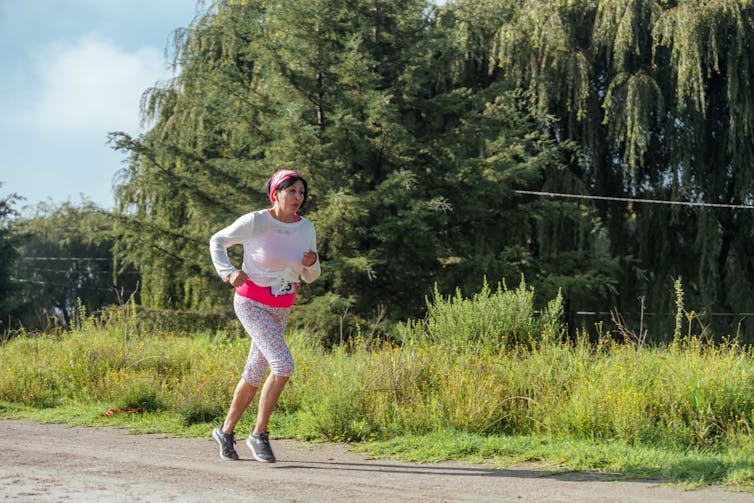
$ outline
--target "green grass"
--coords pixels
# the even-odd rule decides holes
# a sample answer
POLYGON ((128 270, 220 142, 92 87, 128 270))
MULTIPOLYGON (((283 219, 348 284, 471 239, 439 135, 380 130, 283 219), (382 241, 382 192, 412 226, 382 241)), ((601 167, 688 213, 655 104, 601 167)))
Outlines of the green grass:
POLYGON ((754 459, 751 452, 730 452, 680 451, 644 446, 631 446, 619 441, 591 440, 541 435, 501 436, 484 436, 462 432, 444 431, 421 435, 407 435, 389 440, 359 444, 354 450, 367 453, 374 458, 393 458, 414 462, 433 462, 452 460, 481 463, 503 468, 534 462, 547 472, 585 471, 605 473, 615 479, 656 479, 683 483, 686 487, 696 487, 708 484, 726 484, 733 488, 752 490, 754 459))
MULTIPOLYGON (((503 466, 533 461, 550 470, 601 471, 617 477, 651 477, 690 485, 723 484, 742 490, 754 490, 754 360, 751 349, 733 343, 709 344, 691 335, 659 348, 616 342, 606 333, 597 344, 565 338, 556 322, 560 300, 551 302, 544 316, 534 318, 531 293, 521 286, 517 291, 484 291, 472 299, 436 298, 426 322, 406 324, 395 335, 401 344, 354 341, 326 351, 304 332, 294 332, 286 336, 295 358, 296 372, 281 398, 270 425, 274 436, 320 441, 346 441, 372 454, 417 461, 464 460, 503 466)), ((90 318, 80 329, 61 335, 22 335, 0 345, 0 416, 92 426, 113 425, 139 432, 184 436, 206 436, 225 414, 248 349, 248 339, 223 332, 203 332, 190 335, 133 331, 128 323, 101 324, 90 318), (109 409, 124 410, 136 408, 146 411, 105 415, 109 409)), ((239 424, 239 431, 249 431, 254 418, 255 403, 239 424)))

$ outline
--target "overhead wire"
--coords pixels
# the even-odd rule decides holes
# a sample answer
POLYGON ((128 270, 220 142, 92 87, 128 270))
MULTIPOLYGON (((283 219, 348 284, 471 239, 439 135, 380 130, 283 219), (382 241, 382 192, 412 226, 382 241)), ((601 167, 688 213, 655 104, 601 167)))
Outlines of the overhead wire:
POLYGON ((114 260, 112 258, 102 257, 20 257, 20 260, 33 261, 69 261, 73 260, 80 261, 107 261, 111 262, 114 260))
POLYGON ((625 202, 638 203, 659 204, 685 206, 735 209, 754 209, 754 205, 715 203, 687 201, 676 201, 652 199, 621 197, 591 195, 585 194, 574 194, 554 192, 535 191, 525 190, 513 190, 518 194, 578 199, 591 200, 598 200, 616 202, 625 202))
MULTIPOLYGON (((698 312, 696 314, 702 317, 709 316, 754 316, 754 312, 741 312, 737 313, 731 312, 698 312)), ((603 316, 612 314, 611 312, 597 311, 576 311, 574 314, 581 316, 603 316)), ((624 313, 622 314, 633 316, 675 316, 676 313, 645 312, 641 314, 637 313, 624 313)))
POLYGON ((53 287, 70 288, 77 291, 81 290, 102 291, 106 291, 111 292, 118 288, 116 287, 101 287, 85 285, 75 285, 58 283, 54 283, 43 281, 19 278, 11 278, 11 280, 16 282, 40 285, 53 287))
MULTIPOLYGON (((659 204, 682 206, 719 208, 734 209, 754 209, 754 205, 697 202, 689 201, 674 201, 655 199, 621 197, 566 193, 542 191, 520 190, 514 190, 515 193, 525 195, 531 195, 547 197, 555 197, 586 200, 597 200, 613 202, 627 202, 636 203, 659 204)), ((698 313, 704 316, 754 316, 754 312, 728 313, 721 313, 711 312, 709 313, 698 313)), ((612 314, 608 312, 586 311, 576 311, 575 314, 581 316, 600 316, 612 314)), ((673 313, 643 313, 644 315, 657 316, 667 316, 675 314, 673 313)))

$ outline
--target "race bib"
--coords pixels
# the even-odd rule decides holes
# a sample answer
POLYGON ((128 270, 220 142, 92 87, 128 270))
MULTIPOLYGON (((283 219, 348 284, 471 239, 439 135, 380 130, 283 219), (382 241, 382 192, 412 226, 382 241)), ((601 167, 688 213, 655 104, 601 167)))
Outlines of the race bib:
POLYGON ((277 296, 291 294, 297 292, 298 283, 284 283, 281 285, 271 286, 270 291, 273 296, 277 296))

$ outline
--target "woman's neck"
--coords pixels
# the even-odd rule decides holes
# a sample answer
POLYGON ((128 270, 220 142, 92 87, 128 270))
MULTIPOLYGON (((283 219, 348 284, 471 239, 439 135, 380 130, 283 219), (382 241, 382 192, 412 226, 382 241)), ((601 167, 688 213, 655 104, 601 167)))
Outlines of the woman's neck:
POLYGON ((286 223, 294 223, 296 220, 295 213, 288 213, 281 211, 281 209, 275 206, 268 210, 271 216, 277 220, 286 223))

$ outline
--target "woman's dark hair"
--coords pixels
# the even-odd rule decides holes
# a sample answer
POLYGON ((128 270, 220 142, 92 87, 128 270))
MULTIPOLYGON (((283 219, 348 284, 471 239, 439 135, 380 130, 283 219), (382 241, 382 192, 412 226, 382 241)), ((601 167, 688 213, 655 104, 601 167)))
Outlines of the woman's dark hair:
MULTIPOLYGON (((304 187, 304 196, 303 201, 299 209, 303 207, 306 202, 308 195, 308 185, 306 181, 303 177, 299 176, 293 176, 284 180, 276 186, 276 191, 284 190, 293 185, 298 181, 301 181, 304 187)), ((272 177, 268 179, 265 185, 265 191, 269 196, 270 192, 270 188, 272 177)))

